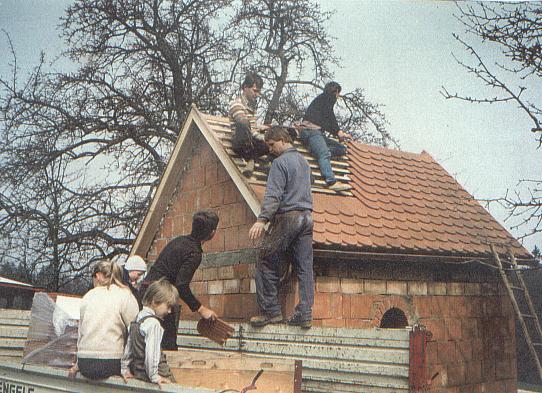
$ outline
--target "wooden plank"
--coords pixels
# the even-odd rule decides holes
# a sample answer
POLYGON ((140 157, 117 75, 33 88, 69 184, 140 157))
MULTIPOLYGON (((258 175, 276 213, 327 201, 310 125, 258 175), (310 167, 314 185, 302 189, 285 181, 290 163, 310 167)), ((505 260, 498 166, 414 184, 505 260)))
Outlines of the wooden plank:
POLYGON ((262 369, 263 372, 255 384, 258 392, 268 393, 279 392, 290 393, 294 390, 295 378, 295 364, 293 360, 256 357, 239 353, 231 353, 203 350, 194 351, 184 350, 166 353, 172 372, 176 379, 190 386, 203 387, 222 390, 233 389, 240 391, 244 387, 249 386, 257 373, 262 369))

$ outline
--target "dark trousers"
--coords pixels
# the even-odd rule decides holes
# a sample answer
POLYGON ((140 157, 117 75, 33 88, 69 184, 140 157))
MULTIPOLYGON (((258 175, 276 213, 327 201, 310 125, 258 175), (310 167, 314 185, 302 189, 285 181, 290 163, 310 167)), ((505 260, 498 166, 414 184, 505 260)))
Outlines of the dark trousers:
POLYGON ((304 319, 312 319, 312 306, 314 301, 313 250, 313 223, 311 211, 293 211, 276 215, 269 232, 264 237, 260 251, 260 256, 256 266, 256 287, 257 301, 261 314, 272 317, 282 314, 278 296, 279 281, 287 265, 287 256, 291 256, 298 281, 299 293, 299 302, 295 309, 296 313, 301 313, 304 319))
POLYGON ((120 366, 121 360, 119 359, 104 359, 82 358, 78 358, 77 362, 79 369, 80 373, 85 377, 89 379, 104 379, 116 375, 121 375, 121 370, 120 366))
POLYGON ((235 130, 232 140, 232 149, 236 154, 245 159, 253 159, 269 154, 269 150, 267 144, 263 141, 253 138, 250 127, 244 124, 236 123, 235 130))
POLYGON ((161 324, 164 330, 161 346, 163 350, 171 350, 175 351, 178 349, 177 344, 177 333, 181 307, 179 304, 172 308, 172 312, 163 318, 161 324))

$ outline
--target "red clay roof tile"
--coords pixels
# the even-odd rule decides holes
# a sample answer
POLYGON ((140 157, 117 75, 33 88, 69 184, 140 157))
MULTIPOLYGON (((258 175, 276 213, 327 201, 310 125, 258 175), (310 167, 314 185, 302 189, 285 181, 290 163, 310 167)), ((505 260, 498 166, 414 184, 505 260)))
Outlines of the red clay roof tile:
MULTIPOLYGON (((353 196, 332 195, 313 192, 314 208, 314 240, 317 247, 334 248, 347 247, 365 251, 439 255, 470 256, 489 255, 489 242, 496 243, 497 249, 504 252, 509 245, 519 258, 529 258, 529 253, 442 167, 425 151, 419 154, 350 142, 347 157, 350 181, 353 196)), ((263 186, 251 184, 256 194, 261 201, 265 190, 263 186)))

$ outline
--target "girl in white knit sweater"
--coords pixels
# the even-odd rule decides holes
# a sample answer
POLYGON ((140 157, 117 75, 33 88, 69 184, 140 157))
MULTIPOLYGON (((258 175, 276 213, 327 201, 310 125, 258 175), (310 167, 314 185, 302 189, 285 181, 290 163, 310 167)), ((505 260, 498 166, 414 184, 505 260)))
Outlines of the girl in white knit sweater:
POLYGON ((93 280, 94 288, 83 297, 80 310, 79 333, 77 347, 77 363, 70 370, 70 375, 75 375, 77 371, 89 379, 103 379, 115 375, 120 375, 120 360, 123 354, 124 346, 127 337, 128 327, 138 314, 139 308, 136 300, 129 289, 122 283, 121 268, 113 262, 105 260, 97 263, 93 270, 93 280))

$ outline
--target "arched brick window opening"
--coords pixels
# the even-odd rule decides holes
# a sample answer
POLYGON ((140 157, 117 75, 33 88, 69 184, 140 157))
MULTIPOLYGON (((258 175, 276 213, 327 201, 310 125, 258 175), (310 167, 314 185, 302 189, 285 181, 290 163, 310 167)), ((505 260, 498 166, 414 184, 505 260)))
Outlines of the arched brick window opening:
POLYGON ((406 316, 404 312, 398 308, 393 307, 384 313, 381 320, 380 324, 380 328, 404 328, 408 325, 408 321, 406 316))

